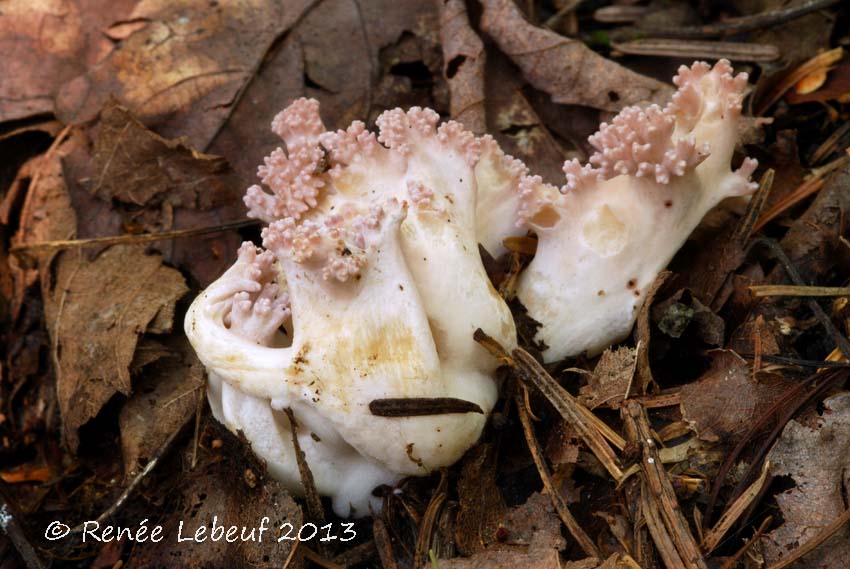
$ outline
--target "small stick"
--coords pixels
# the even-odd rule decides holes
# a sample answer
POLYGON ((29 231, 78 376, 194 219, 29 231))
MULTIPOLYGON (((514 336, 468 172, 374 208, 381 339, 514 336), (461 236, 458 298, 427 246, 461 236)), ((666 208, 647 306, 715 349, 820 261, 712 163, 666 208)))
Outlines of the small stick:
POLYGON ((778 47, 770 44, 755 44, 736 42, 706 41, 675 39, 648 38, 621 42, 612 42, 612 48, 619 52, 626 54, 661 57, 673 57, 685 59, 729 59, 735 61, 762 62, 776 61, 781 55, 778 47))
POLYGON ((303 546, 303 554, 304 558, 317 565, 325 569, 346 569, 343 565, 339 565, 317 553, 308 547, 303 546))
POLYGON ((75 248, 87 248, 119 244, 139 244, 201 235, 220 232, 258 224, 259 220, 241 220, 223 223, 213 226, 169 231, 156 233, 132 234, 81 239, 46 241, 46 242, 18 244, 11 247, 9 251, 17 256, 48 251, 75 248))
POLYGON ((522 348, 515 348, 510 356, 499 343, 484 333, 480 328, 474 332, 474 339, 504 364, 514 369, 523 381, 532 385, 545 396, 566 421, 575 427, 584 442, 617 482, 621 480, 623 474, 615 454, 602 435, 596 423, 588 419, 588 413, 598 421, 592 413, 581 411, 582 405, 568 392, 556 382, 536 360, 522 348))
POLYGON ((440 513, 447 498, 447 479, 446 472, 442 471, 440 482, 431 499, 423 515, 419 526, 419 530, 415 546, 414 561, 414 566, 418 569, 425 569, 428 563, 428 552, 431 551, 431 543, 435 526, 437 523, 440 513))
MULTIPOLYGON (((525 437, 537 469, 547 493, 549 494, 556 511, 570 533, 576 540, 585 553, 590 556, 602 559, 601 553, 570 512, 567 505, 554 486, 549 469, 543 457, 541 448, 534 434, 529 411, 525 404, 525 399, 518 391, 514 398, 517 406, 525 437)), ((525 390, 521 383, 518 388, 525 390)))
POLYGON ((795 285, 753 285, 748 288, 754 297, 781 296, 806 297, 839 297, 850 296, 850 287, 801 286, 795 285))
MULTIPOLYGON (((94 521, 99 525, 102 524, 111 517, 122 507, 134 490, 138 487, 141 482, 156 466, 160 460, 166 453, 177 436, 182 430, 184 425, 181 425, 170 434, 168 438, 149 461, 124 490, 115 502, 94 521)), ((85 522, 76 526, 70 530, 71 535, 83 532, 85 527, 85 522)))
POLYGON ((20 515, 11 497, 7 496, 4 487, 0 491, 0 529, 9 539, 28 569, 47 569, 51 563, 42 560, 36 549, 30 541, 19 519, 20 515))
POLYGON ((645 409, 637 402, 627 401, 621 412, 630 438, 642 448, 641 468, 643 480, 648 490, 650 502, 657 507, 664 525, 683 563, 681 567, 685 569, 707 569, 707 565, 683 515, 679 506, 672 484, 659 456, 658 449, 645 409))
POLYGON ((755 499, 759 496, 766 481, 770 467, 770 461, 765 461, 761 474, 757 480, 747 488, 723 514, 716 524, 705 535, 701 544, 701 549, 707 554, 711 553, 719 544, 721 540, 742 514, 744 514, 755 499))
POLYGON ((808 0, 797 5, 782 9, 764 12, 748 16, 733 18, 717 23, 700 26, 660 27, 641 27, 640 30, 651 35, 675 38, 706 38, 733 35, 777 25, 798 18, 807 14, 839 3, 842 0, 808 0))
POLYGON ((724 563, 721 569, 733 569, 738 562, 754 543, 756 543, 761 537, 773 520, 772 516, 768 516, 763 521, 753 536, 731 557, 724 563))
POLYGON ((285 412, 289 420, 292 434, 292 439, 302 484, 305 488, 305 492, 308 514, 318 525, 323 525, 325 521, 325 514, 318 491, 316 489, 313 476, 297 436, 298 424, 291 408, 285 408, 285 412))

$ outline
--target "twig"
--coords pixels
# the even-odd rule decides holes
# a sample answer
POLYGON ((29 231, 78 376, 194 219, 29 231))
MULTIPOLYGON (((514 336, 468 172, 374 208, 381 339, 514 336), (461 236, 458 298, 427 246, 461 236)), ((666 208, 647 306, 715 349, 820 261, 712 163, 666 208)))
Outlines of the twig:
MULTIPOLYGON (((850 343, 835 326, 830 318, 823 310, 816 300, 810 298, 807 302, 808 307, 812 311, 819 322, 825 329, 829 333, 832 340, 846 358, 850 360, 850 343)), ((795 285, 801 286, 806 284, 782 248, 776 241, 766 238, 762 238, 753 243, 764 245, 769 248, 783 267, 786 273, 795 285)))
POLYGON ((86 248, 120 244, 137 244, 188 237, 220 232, 258 224, 259 220, 242 220, 223 223, 214 226, 170 231, 156 233, 136 234, 131 234, 71 240, 59 240, 35 243, 27 243, 15 245, 10 248, 10 252, 18 256, 46 251, 76 248, 86 248))
POLYGON ((641 468, 644 482, 649 492, 649 502, 657 507, 664 525, 683 563, 679 566, 685 569, 707 569, 707 565, 683 515, 680 508, 671 482, 659 456, 657 445, 645 409, 636 401, 627 401, 621 411, 629 438, 642 448, 641 468))
POLYGON ((749 43, 653 38, 647 38, 621 42, 612 42, 611 47, 621 53, 628 54, 661 57, 673 57, 687 59, 720 59, 724 58, 736 61, 761 62, 768 62, 778 60, 781 54, 777 46, 769 44, 753 44, 749 43))
POLYGON ((499 343, 479 329, 474 332, 474 339, 503 363, 514 369, 522 380, 532 385, 543 394, 568 423, 575 427, 583 441, 618 483, 623 476, 616 456, 602 435, 597 422, 602 422, 591 413, 594 420, 589 420, 588 413, 581 410, 582 405, 568 392, 554 380, 538 362, 522 348, 515 348, 510 356, 499 343))
POLYGON ((813 538, 809 540, 804 544, 796 549, 789 555, 775 564, 769 567, 769 569, 784 569, 797 561, 815 549, 830 537, 850 520, 850 507, 837 518, 822 530, 813 538))
POLYGON ((733 35, 773 26, 790 21, 810 13, 839 3, 841 0, 810 0, 788 8, 764 12, 748 16, 733 18, 717 23, 700 26, 658 27, 640 27, 640 30, 648 34, 662 37, 677 38, 707 38, 733 35))
POLYGON ((298 549, 299 545, 301 541, 296 539, 292 544, 290 551, 285 561, 282 569, 288 569, 293 560, 298 549))
POLYGON ((806 297, 839 297, 850 296, 850 287, 833 287, 811 286, 785 285, 753 285, 748 287, 753 297, 781 296, 806 297))
POLYGON ((648 486, 646 482, 642 480, 640 489, 641 509, 654 544, 665 565, 669 569, 676 569, 685 566, 664 524, 658 508, 657 504, 651 500, 648 486))
POLYGON ((755 533, 732 557, 728 558, 721 568, 722 569, 732 569, 736 566, 738 562, 754 543, 758 542, 762 535, 773 520, 773 519, 770 515, 764 519, 755 533))
POLYGON ((812 164, 816 164, 828 157, 837 150, 837 147, 842 138, 850 131, 850 121, 848 121, 843 124, 824 140, 812 154, 810 160, 812 164))
POLYGON ((759 187, 748 204, 745 213, 736 226, 733 236, 736 242, 742 246, 748 241, 753 232, 757 230, 756 226, 773 185, 775 177, 775 171, 771 168, 764 172, 759 181, 759 187))
MULTIPOLYGON (((156 466, 160 460, 166 453, 177 436, 182 430, 185 425, 182 425, 174 430, 151 458, 142 470, 138 473, 124 490, 115 502, 94 521, 98 524, 102 524, 111 517, 122 507, 134 490, 138 487, 141 482, 156 466)), ((85 527, 85 521, 71 529, 70 533, 74 534, 83 532, 85 527)))
POLYGON ((415 547, 414 560, 414 566, 418 569, 425 569, 428 563, 428 553, 431 549, 431 543, 435 526, 437 523, 440 513, 447 498, 447 479, 446 472, 442 471, 440 482, 431 499, 424 513, 420 524, 415 547))
POLYGON ((6 493, 5 486, 0 486, 0 530, 6 534, 28 569, 46 569, 50 566, 49 562, 42 560, 37 551, 27 536, 22 525, 19 520, 20 514, 14 505, 14 501, 6 493))
POLYGON ((770 466, 770 461, 765 461, 761 474, 757 480, 747 488, 723 514, 716 524, 704 535, 701 545, 702 550, 707 554, 711 553, 719 544, 721 540, 738 519, 742 515, 746 512, 749 507, 760 494, 766 482, 770 466))
POLYGON ((314 479, 305 455, 300 445, 297 434, 299 426, 294 416, 294 413, 291 408, 284 409, 289 421, 296 460, 302 484, 304 487, 308 514, 312 520, 319 525, 323 525, 325 521, 325 514, 318 491, 316 489, 314 479))
MULTIPOLYGON (((551 499, 556 511, 567 529, 587 555, 602 559, 601 553, 572 515, 562 497, 553 484, 551 474, 543 456, 542 451, 534 434, 529 411, 525 404, 525 398, 517 391, 514 398, 518 411, 524 434, 532 456, 544 486, 551 499)), ((520 384, 519 389, 524 391, 525 387, 520 384)))
POLYGON ((373 538, 381 564, 384 569, 398 569, 398 565, 392 547, 391 539, 384 522, 378 515, 373 518, 373 538))

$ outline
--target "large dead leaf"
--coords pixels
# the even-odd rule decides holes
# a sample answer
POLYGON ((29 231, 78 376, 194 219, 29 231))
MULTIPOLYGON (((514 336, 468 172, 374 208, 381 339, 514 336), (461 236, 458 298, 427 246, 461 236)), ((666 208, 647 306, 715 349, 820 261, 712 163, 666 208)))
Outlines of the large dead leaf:
POLYGON ((500 49, 518 65, 526 79, 536 88, 548 93, 556 103, 583 105, 605 110, 615 111, 629 105, 645 102, 666 103, 673 91, 671 87, 652 79, 629 70, 597 54, 581 42, 532 25, 525 19, 513 0, 481 0, 484 10, 481 20, 481 29, 496 41, 500 49))
MULTIPOLYGON (((186 144, 183 139, 166 139, 147 129, 125 108, 113 103, 103 110, 97 136, 91 153, 85 148, 78 148, 64 160, 71 196, 76 210, 88 212, 78 220, 80 237, 100 237, 129 232, 150 233, 174 230, 215 227, 223 223, 244 220, 243 189, 223 158, 201 153, 186 144)), ((166 261, 187 271, 202 287, 215 279, 232 263, 241 238, 234 230, 159 243, 166 261)))
POLYGON ((711 351, 712 360, 710 369, 695 382, 684 385, 681 390, 681 403, 683 419, 688 422, 702 439, 711 441, 718 440, 727 440, 746 431, 752 424, 754 417, 758 417, 770 407, 781 394, 784 388, 789 387, 788 383, 777 376, 769 375, 765 377, 754 378, 746 361, 732 351, 726 350, 711 351))
POLYGON ((56 97, 56 112, 64 123, 93 120, 112 93, 147 125, 154 125, 163 136, 186 135, 193 147, 205 148, 228 118, 236 96, 255 73, 272 42, 289 28, 313 2, 309 0, 299 0, 283 3, 270 0, 223 0, 212 4, 207 0, 193 0, 177 3, 161 0, 142 0, 128 16, 130 20, 146 22, 145 26, 123 40, 120 47, 86 73, 66 83, 56 97))
POLYGON ((484 75, 486 58, 483 42, 470 26, 464 0, 447 0, 440 4, 440 32, 444 62, 444 72, 450 88, 451 116, 465 125, 468 129, 477 134, 486 133, 486 126, 484 100, 484 75))
POLYGON ((503 543, 495 543, 467 558, 456 558, 449 560, 439 560, 440 569, 515 569, 521 567, 525 569, 556 569, 561 567, 559 551, 565 547, 566 543, 560 532, 561 523, 548 496, 535 493, 524 504, 511 509, 504 514, 499 523, 499 535, 503 543))
MULTIPOLYGON (((797 486, 776 496, 784 521, 782 525, 762 538, 765 560, 771 566, 813 537, 848 508, 847 494, 850 483, 850 393, 843 392, 824 401, 824 411, 816 427, 805 426, 797 421, 789 421, 781 437, 767 456, 772 465, 771 474, 775 476, 790 476, 797 486)), ((791 567, 797 568, 837 569, 846 567, 850 554, 850 528, 845 524, 824 543, 791 567)))
POLYGON ((81 73, 113 50, 113 44, 104 32, 111 23, 127 16, 138 0, 5 0, 0 7, 0 118, 0 122, 53 112, 53 94, 63 83, 81 73))
MULTIPOLYGON (((121 409, 119 419, 122 451, 125 468, 125 476, 129 478, 135 476, 148 460, 156 453, 175 431, 179 430, 196 411, 200 398, 204 396, 204 370, 186 339, 181 337, 174 339, 175 350, 145 368, 143 374, 134 387, 134 393, 121 409)), ((133 363, 137 364, 139 352, 133 363)))
POLYGON ((172 328, 175 302, 188 291, 180 273, 163 265, 159 256, 145 254, 143 248, 130 246, 112 246, 91 261, 79 250, 66 251, 56 258, 55 278, 51 280, 48 271, 42 273, 45 317, 52 344, 51 349, 57 380, 57 394, 62 417, 64 438, 71 449, 76 449, 78 442, 77 429, 97 414, 101 407, 116 393, 130 395, 131 387, 129 368, 139 335, 145 332, 164 333, 172 328))
MULTIPOLYGON (((193 470, 181 476, 178 495, 167 502, 166 508, 172 510, 163 516, 161 512, 149 522, 162 525, 165 538, 159 544, 136 546, 126 566, 130 569, 207 569, 253 567, 268 567, 298 569, 303 568, 298 555, 289 560, 291 549, 296 543, 292 540, 278 539, 285 535, 296 536, 303 522, 301 509, 278 483, 268 478, 263 479, 261 470, 250 458, 246 460, 240 454, 246 448, 229 433, 220 433, 224 446, 203 461, 193 470), (217 526, 237 527, 235 536, 239 539, 243 526, 245 539, 228 542, 226 538, 211 540, 214 518, 217 526), (206 539, 203 543, 177 542, 178 530, 185 539, 202 526, 206 526, 206 539), (264 517, 268 518, 265 527, 269 528, 260 539, 259 528, 264 517), (286 527, 278 531, 286 523, 295 529, 291 534, 286 527)), ((334 530, 341 528, 335 523, 334 530)))
POLYGON ((439 59, 437 8, 434 3, 415 0, 377 0, 366 2, 351 0, 324 0, 318 9, 308 11, 280 44, 275 47, 234 108, 230 119, 209 147, 208 151, 227 157, 244 188, 256 182, 256 168, 270 152, 281 145, 281 140, 269 130, 272 118, 297 97, 308 96, 320 100, 323 120, 328 128, 345 128, 353 120, 371 121, 386 108, 415 104, 435 106, 430 100, 410 102, 411 80, 402 74, 405 68, 426 69, 432 82, 442 78, 433 76, 429 67, 421 62, 396 61, 389 52, 389 48, 403 41, 429 46, 439 59), (382 53, 387 59, 386 72, 382 78, 382 53), (340 50, 340 40, 345 37, 345 48, 340 50))

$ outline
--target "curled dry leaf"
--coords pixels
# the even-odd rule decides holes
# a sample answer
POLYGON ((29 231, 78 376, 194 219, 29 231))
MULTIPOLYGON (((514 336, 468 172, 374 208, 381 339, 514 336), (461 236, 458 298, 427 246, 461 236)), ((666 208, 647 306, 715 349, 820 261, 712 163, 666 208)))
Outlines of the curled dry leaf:
POLYGON ((485 134, 486 128, 484 97, 484 74, 486 57, 482 40, 471 28, 464 0, 448 0, 440 4, 440 37, 442 44, 444 64, 444 74, 449 84, 450 93, 451 117, 460 122, 475 134, 485 134))
MULTIPOLYGON (((776 496, 784 521, 782 525, 762 538, 765 560, 771 566, 815 536, 848 508, 847 500, 850 478, 847 467, 850 462, 850 393, 843 392, 824 400, 824 410, 815 427, 806 426, 795 420, 788 422, 780 438, 766 458, 772 464, 771 471, 772 476, 790 476, 796 486, 776 496)), ((828 569, 845 567, 850 554, 850 527, 845 525, 823 544, 791 567, 798 568, 821 568, 828 569)))
POLYGON ((102 33, 112 22, 125 18, 139 0, 53 0, 36 2, 29 0, 10 0, 3 2, 0 17, 0 88, 0 122, 30 117, 34 115, 54 112, 53 95, 63 83, 81 73, 111 52, 114 44, 102 33))
POLYGON ((580 389, 579 401, 592 410, 604 404, 615 409, 620 402, 627 398, 633 380, 637 362, 637 349, 629 347, 622 347, 613 349, 607 349, 602 355, 589 379, 588 384, 580 389))
MULTIPOLYGON (((132 478, 143 468, 146 459, 153 457, 171 435, 182 427, 196 412, 199 398, 203 397, 204 376, 202 366, 185 338, 173 339, 174 350, 143 369, 143 375, 134 387, 134 393, 122 407, 119 417, 122 453, 124 459, 125 477, 132 478)), ((135 368, 139 354, 138 350, 133 362, 135 368)))
POLYGON ((64 84, 56 97, 56 112, 64 123, 77 123, 94 119, 112 93, 147 125, 156 125, 158 132, 166 136, 186 135, 193 146, 204 149, 229 116, 230 108, 237 94, 256 71, 271 43, 299 18, 309 4, 308 0, 281 3, 270 0, 237 0, 212 4, 207 0, 193 0, 177 3, 161 0, 147 0, 138 4, 126 19, 147 22, 146 26, 137 30, 122 41, 121 46, 85 73, 64 84))
POLYGON ((116 393, 131 394, 130 366, 139 335, 145 332, 160 333, 169 332, 173 324, 174 304, 188 289, 180 273, 163 265, 161 257, 146 254, 142 248, 130 246, 112 246, 91 261, 80 250, 70 250, 57 255, 54 279, 50 280, 50 271, 42 271, 45 318, 51 341, 51 351, 57 379, 57 395, 62 418, 64 439, 73 451, 79 443, 77 429, 97 414, 101 407, 116 393))
POLYGON ((644 102, 665 103, 673 92, 672 88, 658 81, 631 71, 597 54, 581 42, 532 25, 526 20, 513 0, 481 0, 484 10, 481 20, 481 29, 496 41, 500 49, 519 66, 527 80, 535 87, 551 95, 554 102, 565 104, 577 104, 610 111, 617 111, 626 106, 644 102))
POLYGON ((760 416, 776 401, 789 384, 777 376, 758 377, 754 378, 745 360, 731 350, 716 350, 711 352, 712 360, 710 369, 695 382, 684 385, 681 390, 681 405, 683 417, 696 432, 701 439, 710 441, 727 440, 743 433, 751 426, 754 417, 760 416))

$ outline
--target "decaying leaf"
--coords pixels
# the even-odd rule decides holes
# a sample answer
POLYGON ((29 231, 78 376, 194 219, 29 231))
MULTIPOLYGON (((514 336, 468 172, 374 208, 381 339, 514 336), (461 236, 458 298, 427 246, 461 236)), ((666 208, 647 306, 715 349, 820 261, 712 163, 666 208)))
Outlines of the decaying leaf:
POLYGON ((0 122, 30 117, 34 115, 53 112, 53 95, 63 83, 81 73, 112 51, 114 45, 103 32, 112 22, 125 18, 139 0, 7 0, 0 6, 0 78, 0 122))
POLYGON ((101 113, 99 135, 95 143, 93 158, 92 192, 103 201, 114 199, 127 204, 139 206, 156 206, 165 202, 174 207, 207 209, 219 203, 238 201, 239 193, 230 188, 224 175, 228 169, 226 161, 220 157, 201 153, 185 145, 182 140, 167 140, 147 129, 126 109, 112 101, 101 113))
POLYGON ((688 330, 692 330, 698 339, 711 346, 721 346, 724 340, 725 322, 721 318, 702 303, 686 289, 680 289, 670 297, 654 305, 651 311, 653 319, 663 333, 672 338, 679 338, 688 330))
POLYGON ((513 0, 481 0, 484 10, 481 21, 481 27, 520 68, 528 81, 535 87, 550 94, 554 102, 565 104, 577 104, 610 111, 616 111, 626 106, 642 102, 653 102, 664 104, 672 92, 672 88, 655 80, 631 71, 597 54, 580 42, 532 25, 524 18, 513 0))
POLYGON ((160 0, 146 0, 138 4, 126 19, 148 23, 122 41, 120 49, 115 50, 90 70, 65 84, 56 96, 57 114, 64 123, 78 123, 94 119, 112 93, 147 125, 156 125, 157 131, 167 137, 186 135, 192 146, 203 149, 207 146, 230 114, 230 107, 238 93, 255 72, 271 43, 294 23, 311 3, 307 0, 282 3, 266 0, 234 0, 212 4, 207 0, 195 0, 177 3, 160 0))
POLYGON ((371 121, 386 108, 416 104, 406 99, 411 90, 410 79, 402 74, 406 67, 422 68, 402 61, 387 61, 387 77, 378 77, 381 69, 381 58, 394 43, 409 38, 432 46, 436 56, 439 75, 438 16, 435 3, 416 0, 377 0, 366 2, 347 0, 325 0, 319 5, 320 9, 307 10, 297 24, 272 51, 233 109, 230 118, 208 148, 210 152, 227 157, 243 187, 256 183, 256 166, 275 148, 281 146, 281 139, 271 132, 270 123, 274 115, 300 96, 313 97, 320 101, 322 117, 328 129, 342 128, 354 120, 371 121), (340 36, 345 36, 345 49, 340 49, 340 36), (378 85, 383 79, 386 84, 379 94, 378 85), (389 81, 393 76, 400 81, 389 81))
POLYGON ((175 431, 179 430, 195 413, 199 398, 204 397, 204 383, 203 368, 185 338, 180 337, 172 343, 176 349, 144 368, 144 375, 134 387, 133 394, 122 408, 119 417, 122 450, 126 478, 132 478, 161 447, 175 431))
POLYGON ((754 378, 745 360, 732 351, 726 350, 714 350, 712 354, 711 368, 696 381, 683 386, 681 392, 681 404, 683 417, 704 441, 727 440, 745 431, 751 426, 753 419, 768 409, 788 386, 787 382, 771 375, 754 378))
POLYGON ((637 361, 637 350, 629 346, 606 350, 601 357, 588 381, 587 385, 582 387, 580 391, 579 400, 591 410, 603 405, 614 407, 628 396, 635 372, 637 361))
MULTIPOLYGON (((280 538, 297 536, 303 522, 301 509, 276 481, 262 477, 257 466, 241 457, 239 442, 227 433, 222 433, 223 446, 194 470, 185 474, 186 480, 181 485, 175 508, 162 519, 155 519, 162 526, 165 539, 155 547, 137 547, 126 568, 184 569, 234 567, 285 567, 292 547, 297 546, 296 540, 280 538), (206 539, 203 543, 177 542, 178 530, 183 538, 194 536, 201 526, 206 526, 204 533, 206 539), (237 528, 229 541, 225 538, 215 541, 211 538, 213 534, 226 536, 226 531, 233 526, 237 528), (268 528, 261 537, 259 531, 261 524, 268 528), (225 529, 215 530, 214 522, 225 529)), ((288 569, 303 568, 298 555, 289 560, 288 569)))
POLYGON ((174 302, 188 291, 180 272, 163 265, 159 256, 145 254, 143 248, 130 246, 112 246, 91 261, 79 250, 66 251, 57 257, 54 280, 50 280, 48 271, 42 274, 45 317, 52 344, 52 355, 56 371, 59 408, 62 416, 64 438, 71 449, 76 449, 78 442, 77 429, 97 414, 101 407, 116 393, 130 395, 131 387, 129 368, 139 335, 145 332, 162 333, 171 330, 174 314, 174 302))
POLYGON ((519 567, 530 569, 556 569, 561 567, 559 551, 567 545, 560 532, 560 520, 555 512, 550 498, 536 492, 524 504, 508 510, 498 525, 501 543, 495 543, 467 558, 457 558, 439 561, 439 567, 445 569, 515 569, 519 567))
POLYGON ((448 0, 440 4, 440 37, 442 44, 444 64, 444 73, 450 87, 451 116, 476 134, 484 134, 486 130, 484 99, 484 76, 486 56, 483 43, 470 26, 464 0, 448 0))
MULTIPOLYGON (((762 538, 765 560, 771 566, 813 537, 848 508, 847 497, 850 486, 850 474, 847 467, 850 462, 850 393, 843 392, 824 400, 824 412, 814 427, 806 426, 795 420, 790 421, 766 459, 772 463, 771 474, 775 476, 790 476, 796 486, 776 496, 784 521, 782 525, 762 538)), ((845 525, 823 544, 791 567, 800 568, 836 569, 846 567, 850 552, 850 527, 845 525)))

